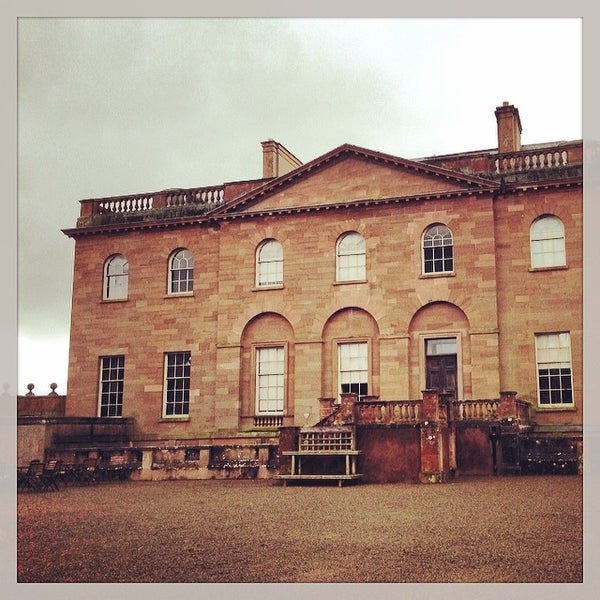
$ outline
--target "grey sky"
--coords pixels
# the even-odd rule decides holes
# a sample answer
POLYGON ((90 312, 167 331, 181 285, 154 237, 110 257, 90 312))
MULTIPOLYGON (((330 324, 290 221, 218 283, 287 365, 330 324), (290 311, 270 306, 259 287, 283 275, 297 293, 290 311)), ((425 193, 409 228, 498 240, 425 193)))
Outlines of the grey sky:
POLYGON ((42 394, 54 380, 64 394, 66 387, 69 317, 74 242, 59 231, 75 225, 80 199, 214 184, 262 176, 261 141, 274 137, 305 162, 346 142, 408 158, 496 147, 495 107, 507 100, 518 106, 523 124, 523 144, 582 138, 582 98, 581 21, 577 19, 222 19, 25 19, 18 21, 18 96, 19 394, 31 380, 42 394))

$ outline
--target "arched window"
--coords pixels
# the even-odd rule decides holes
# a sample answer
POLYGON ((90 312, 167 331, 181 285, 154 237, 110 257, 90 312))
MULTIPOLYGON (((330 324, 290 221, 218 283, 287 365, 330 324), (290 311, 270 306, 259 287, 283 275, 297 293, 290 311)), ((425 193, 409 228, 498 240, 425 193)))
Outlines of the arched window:
POLYGON ((442 273, 446 273, 453 272, 454 268, 453 245, 453 238, 452 233, 448 227, 442 224, 436 224, 427 228, 423 235, 422 251, 423 269, 423 274, 442 273))
POLYGON ((116 254, 109 257, 105 263, 104 274, 103 299, 108 300, 123 299, 127 299, 128 293, 128 278, 129 270, 127 258, 120 254, 116 254))
POLYGON ((562 221, 557 217, 550 215, 545 215, 535 220, 532 224, 530 231, 531 268, 540 268, 562 266, 566 266, 565 240, 564 227, 562 221))
POLYGON ((279 286, 283 284, 283 249, 281 244, 277 240, 272 239, 264 241, 258 248, 256 255, 256 283, 257 287, 279 286))
POLYGON ((193 256, 189 250, 183 248, 177 250, 171 255, 169 267, 169 294, 175 294, 184 293, 193 291, 193 269, 194 265, 193 256))
POLYGON ((349 232, 340 237, 337 244, 336 259, 336 281, 340 282, 347 281, 364 281, 366 278, 366 246, 364 238, 358 232, 349 232))

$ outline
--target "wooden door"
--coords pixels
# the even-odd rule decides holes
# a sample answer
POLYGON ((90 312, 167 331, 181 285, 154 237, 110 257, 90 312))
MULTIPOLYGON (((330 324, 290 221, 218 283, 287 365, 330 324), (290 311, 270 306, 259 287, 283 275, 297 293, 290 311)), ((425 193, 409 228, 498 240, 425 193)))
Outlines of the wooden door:
POLYGON ((457 390, 457 358, 456 354, 451 354, 447 355, 426 356, 426 385, 427 389, 434 389, 442 393, 446 393, 451 394, 451 399, 455 399, 457 390))

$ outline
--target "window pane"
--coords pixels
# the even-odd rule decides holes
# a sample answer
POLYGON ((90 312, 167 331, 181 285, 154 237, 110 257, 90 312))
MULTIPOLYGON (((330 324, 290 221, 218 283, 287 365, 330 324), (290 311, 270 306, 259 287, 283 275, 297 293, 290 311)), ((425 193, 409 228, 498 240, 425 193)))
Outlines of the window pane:
POLYGON ((262 286, 281 285, 283 282, 283 247, 277 240, 269 240, 261 246, 257 254, 257 285, 262 286))
POLYGON ((349 281, 362 280, 366 279, 366 247, 364 238, 358 233, 355 232, 346 234, 339 240, 337 250, 337 281, 349 281))
POLYGON ((193 269, 194 263, 193 256, 189 250, 185 249, 180 249, 172 256, 170 264, 170 293, 193 292, 193 269))
POLYGON ((166 354, 166 364, 165 373, 166 377, 165 386, 165 403, 164 414, 167 416, 179 416, 189 414, 189 401, 191 361, 191 352, 178 352, 166 354))
POLYGON ((561 220, 553 216, 545 216, 536 220, 532 225, 530 229, 531 265, 534 268, 539 268, 557 266, 564 266, 566 263, 565 244, 564 227, 561 220))
POLYGON ((256 352, 256 408, 257 414, 272 413, 282 414, 284 403, 284 388, 285 378, 284 374, 285 366, 285 352, 283 347, 271 347, 267 348, 258 348, 256 352))
POLYGON ((442 338, 426 340, 426 355, 431 356, 453 354, 457 354, 457 340, 454 338, 442 338))
POLYGON ((105 276, 105 286, 104 295, 105 299, 126 299, 128 291, 128 260, 122 255, 115 255, 109 259, 106 265, 105 276))
POLYGON ((350 392, 358 394, 360 401, 368 394, 368 344, 365 342, 357 343, 343 343, 338 345, 339 367, 339 378, 340 392, 345 393, 350 392))
POLYGON ((100 373, 100 417, 121 416, 122 412, 123 396, 124 362, 124 356, 111 356, 101 358, 100 373))
POLYGON ((537 358, 539 403, 543 405, 573 404, 571 367, 570 360, 570 337, 568 333, 558 333, 556 334, 539 334, 535 336, 537 358))
POLYGON ((423 237, 423 273, 430 273, 452 272, 454 268, 453 265, 453 241, 452 234, 449 228, 444 225, 434 225, 427 229, 423 237))

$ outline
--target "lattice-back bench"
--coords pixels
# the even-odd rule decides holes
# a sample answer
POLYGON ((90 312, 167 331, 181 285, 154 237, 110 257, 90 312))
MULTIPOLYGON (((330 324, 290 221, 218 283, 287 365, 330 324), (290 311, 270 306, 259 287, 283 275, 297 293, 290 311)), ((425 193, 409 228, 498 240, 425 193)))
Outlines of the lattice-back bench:
POLYGON ((304 428, 299 431, 298 444, 298 450, 288 451, 283 451, 282 455, 291 457, 291 474, 281 474, 276 477, 283 480, 285 485, 288 480, 337 480, 340 488, 344 481, 361 479, 362 475, 356 472, 356 461, 360 452, 356 448, 356 437, 354 427, 342 426, 340 427, 322 427, 304 428), (334 456, 344 457, 343 473, 302 473, 302 460, 306 457, 336 457, 334 456))

